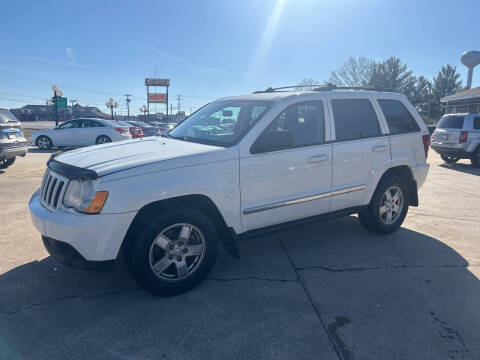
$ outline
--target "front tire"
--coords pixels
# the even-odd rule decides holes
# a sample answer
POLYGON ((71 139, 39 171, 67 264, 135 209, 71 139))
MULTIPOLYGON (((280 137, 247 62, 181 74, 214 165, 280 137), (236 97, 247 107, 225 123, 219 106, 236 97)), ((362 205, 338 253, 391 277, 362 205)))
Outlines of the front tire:
POLYGON ((442 160, 448 164, 453 164, 457 162, 460 158, 452 156, 446 155, 441 155, 442 160))
POLYGON ((403 222, 407 214, 409 205, 409 197, 408 186, 402 178, 394 176, 384 179, 378 186, 374 194, 370 203, 366 209, 358 213, 361 224, 369 230, 376 233, 383 234, 391 233, 397 230, 403 222))
POLYGON ((166 212, 148 221, 145 227, 135 239, 130 239, 125 249, 126 263, 128 269, 137 282, 148 291, 156 295, 165 296, 176 295, 187 291, 198 285, 208 274, 211 270, 217 257, 219 240, 218 233, 212 221, 200 211, 193 209, 177 209, 166 212))
POLYGON ((0 161, 0 169, 4 169, 12 165, 15 161, 16 157, 14 157, 7 159, 5 158, 1 160, 0 161))
POLYGON ((42 135, 37 138, 35 143, 38 148, 42 150, 47 150, 51 149, 53 145, 51 140, 49 137, 45 136, 42 135))

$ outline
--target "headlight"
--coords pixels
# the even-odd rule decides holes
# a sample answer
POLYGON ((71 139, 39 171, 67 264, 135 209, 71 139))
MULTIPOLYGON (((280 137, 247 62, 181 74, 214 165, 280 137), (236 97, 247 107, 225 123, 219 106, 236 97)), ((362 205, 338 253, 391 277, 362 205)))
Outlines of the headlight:
POLYGON ((89 180, 83 181, 71 180, 69 183, 64 195, 63 201, 63 205, 68 208, 73 208, 80 212, 92 214, 99 214, 108 196, 108 192, 104 191, 95 192, 93 186, 93 182, 89 180))

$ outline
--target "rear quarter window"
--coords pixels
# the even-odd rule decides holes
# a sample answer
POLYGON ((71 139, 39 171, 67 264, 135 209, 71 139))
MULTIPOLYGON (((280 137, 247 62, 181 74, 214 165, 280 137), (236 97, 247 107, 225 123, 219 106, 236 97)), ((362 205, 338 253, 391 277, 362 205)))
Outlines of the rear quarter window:
POLYGON ((389 128, 390 134, 399 134, 415 132, 421 131, 417 123, 411 114, 406 108, 401 101, 397 100, 387 99, 377 99, 378 102, 384 115, 389 128))
POLYGON ((464 121, 464 117, 462 116, 445 116, 440 119, 440 120, 437 125, 437 128, 442 129, 462 129, 463 127, 464 121))
POLYGON ((473 128, 476 130, 480 130, 480 117, 475 117, 474 119, 473 128))

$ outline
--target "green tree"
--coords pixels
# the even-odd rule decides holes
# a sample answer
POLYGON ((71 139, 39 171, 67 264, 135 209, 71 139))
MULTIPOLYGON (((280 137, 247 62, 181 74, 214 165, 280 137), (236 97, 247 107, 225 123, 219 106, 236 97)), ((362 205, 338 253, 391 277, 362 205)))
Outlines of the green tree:
POLYGON ((441 98, 451 95, 462 90, 462 83, 460 79, 460 75, 457 71, 455 66, 448 64, 446 66, 442 66, 442 68, 437 75, 433 80, 431 106, 430 112, 432 117, 438 118, 444 113, 440 101, 441 98))
POLYGON ((381 62, 377 62, 373 63, 371 74, 368 85, 392 90, 401 92, 408 96, 413 93, 415 85, 415 79, 411 70, 408 69, 406 64, 401 62, 399 58, 392 56, 381 62))
POLYGON ((422 76, 417 76, 419 77, 415 77, 415 81, 413 91, 408 97, 411 102, 416 108, 419 113, 424 117, 428 117, 428 110, 430 98, 431 83, 426 77, 422 76))

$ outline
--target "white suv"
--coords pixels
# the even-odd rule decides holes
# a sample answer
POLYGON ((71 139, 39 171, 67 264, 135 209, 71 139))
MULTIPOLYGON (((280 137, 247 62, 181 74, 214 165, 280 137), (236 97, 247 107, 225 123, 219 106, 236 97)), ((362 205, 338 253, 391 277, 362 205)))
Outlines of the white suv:
POLYGON ((426 161, 429 144, 429 133, 420 116, 403 94, 375 91, 341 91, 328 85, 309 92, 284 92, 271 89, 250 95, 224 98, 206 105, 170 131, 167 138, 145 138, 69 151, 51 159, 39 190, 32 196, 29 205, 34 225, 41 233, 45 246, 52 256, 70 265, 94 267, 116 259, 122 249, 129 270, 144 288, 158 295, 173 295, 192 289, 208 274, 214 263, 220 241, 231 255, 238 255, 234 240, 307 222, 358 212, 360 222, 372 232, 391 233, 402 224, 410 205, 418 206, 417 189, 424 183, 429 167, 426 161))

